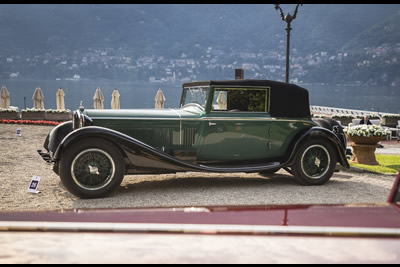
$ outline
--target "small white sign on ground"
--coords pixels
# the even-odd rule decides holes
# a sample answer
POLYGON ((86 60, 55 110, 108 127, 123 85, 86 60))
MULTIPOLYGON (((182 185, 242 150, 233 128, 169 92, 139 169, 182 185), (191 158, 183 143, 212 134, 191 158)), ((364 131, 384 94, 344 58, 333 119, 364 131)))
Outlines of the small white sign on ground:
POLYGON ((41 192, 37 190, 40 182, 41 177, 39 176, 33 176, 30 182, 27 192, 32 193, 39 193, 41 192))
POLYGON ((21 129, 22 128, 17 128, 16 135, 17 137, 21 137, 22 136, 21 129))

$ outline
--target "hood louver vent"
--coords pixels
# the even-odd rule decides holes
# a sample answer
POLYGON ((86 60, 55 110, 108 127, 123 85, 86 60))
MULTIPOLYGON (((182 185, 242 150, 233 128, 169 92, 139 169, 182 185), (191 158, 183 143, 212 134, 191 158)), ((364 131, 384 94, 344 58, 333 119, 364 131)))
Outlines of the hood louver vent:
POLYGON ((182 144, 176 139, 175 144, 174 141, 173 134, 173 129, 167 128, 137 128, 133 129, 120 128, 114 129, 128 135, 138 140, 156 148, 159 147, 166 147, 179 146, 187 148, 191 148, 196 144, 197 128, 189 128, 183 129, 182 134, 182 141, 181 139, 182 144))
POLYGON ((154 147, 161 147, 172 146, 173 144, 173 131, 172 129, 162 128, 137 128, 133 129, 116 129, 116 130, 128 135, 142 142, 154 147))

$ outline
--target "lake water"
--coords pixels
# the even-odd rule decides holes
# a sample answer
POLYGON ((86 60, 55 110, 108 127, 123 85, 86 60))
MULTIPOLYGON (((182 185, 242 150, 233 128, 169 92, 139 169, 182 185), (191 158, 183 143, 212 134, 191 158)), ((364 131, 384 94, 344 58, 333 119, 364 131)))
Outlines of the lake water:
MULTIPOLYGON (((154 108, 154 98, 158 89, 161 88, 166 98, 165 108, 174 108, 178 107, 181 94, 181 84, 168 84, 137 82, 92 81, 67 81, 63 80, 59 81, 53 80, 44 81, 26 80, 11 80, 1 83, 9 89, 11 105, 19 107, 20 110, 25 107, 24 100, 24 96, 26 99, 26 108, 33 108, 32 96, 36 87, 40 86, 44 95, 46 109, 56 109, 56 92, 60 86, 65 92, 65 104, 67 109, 73 110, 77 109, 82 101, 85 108, 93 108, 93 98, 96 88, 100 87, 105 98, 104 104, 105 108, 111 108, 111 96, 114 88, 117 88, 121 95, 120 100, 122 109, 133 108, 154 108)), ((395 113, 400 113, 400 87, 376 87, 354 86, 327 86, 309 85, 304 87, 309 90, 310 104, 314 105, 382 112, 395 113)))

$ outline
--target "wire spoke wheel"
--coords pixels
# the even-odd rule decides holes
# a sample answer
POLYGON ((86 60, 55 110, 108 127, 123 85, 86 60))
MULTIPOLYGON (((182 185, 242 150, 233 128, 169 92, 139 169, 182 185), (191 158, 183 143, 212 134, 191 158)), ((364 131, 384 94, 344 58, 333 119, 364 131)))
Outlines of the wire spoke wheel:
POLYGON ((95 198, 104 197, 111 193, 123 180, 125 172, 125 165, 123 156, 113 143, 103 139, 97 138, 83 139, 69 146, 60 161, 59 168, 60 178, 63 184, 69 192, 81 198, 95 198))
POLYGON ((326 174, 329 169, 330 163, 330 157, 329 153, 325 147, 321 145, 314 145, 307 148, 304 152, 301 159, 301 167, 303 172, 308 178, 313 179, 319 179, 326 174))
POLYGON ((115 166, 114 162, 112 158, 109 154, 102 150, 98 149, 87 149, 78 154, 74 159, 71 166, 71 173, 72 177, 77 185, 82 188, 88 190, 97 190, 103 188, 109 184, 113 178, 115 173, 115 166))
POLYGON ((303 143, 298 150, 295 161, 291 167, 295 178, 298 183, 304 185, 321 185, 328 181, 332 176, 336 166, 337 160, 337 156, 335 148, 329 141, 318 138, 314 139, 310 139, 303 143))

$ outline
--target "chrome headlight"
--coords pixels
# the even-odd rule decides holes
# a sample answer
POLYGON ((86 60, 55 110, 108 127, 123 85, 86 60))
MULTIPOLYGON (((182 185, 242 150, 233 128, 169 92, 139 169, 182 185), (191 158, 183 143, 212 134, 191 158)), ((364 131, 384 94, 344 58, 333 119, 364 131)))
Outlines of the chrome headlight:
POLYGON ((92 125, 93 121, 88 116, 81 113, 80 110, 76 110, 73 115, 73 129, 75 130, 83 127, 92 125))
POLYGON ((77 111, 74 111, 73 116, 73 129, 75 130, 79 128, 80 128, 80 119, 81 115, 79 110, 75 110, 77 111))

